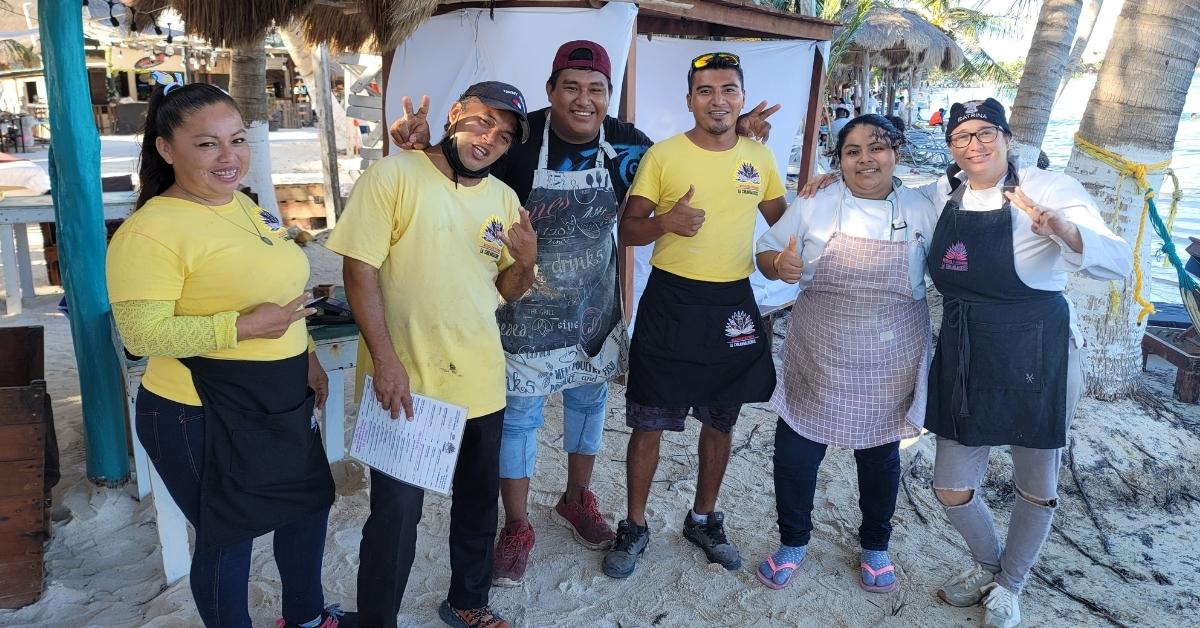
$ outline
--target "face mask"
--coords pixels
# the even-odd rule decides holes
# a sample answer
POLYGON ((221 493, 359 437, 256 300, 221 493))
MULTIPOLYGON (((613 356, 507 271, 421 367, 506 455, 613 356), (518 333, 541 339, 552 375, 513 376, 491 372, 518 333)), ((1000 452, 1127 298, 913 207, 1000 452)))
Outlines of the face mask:
POLYGON ((444 138, 440 141, 440 147, 444 156, 451 168, 454 174, 453 179, 457 185, 459 176, 479 179, 487 177, 489 173, 490 166, 477 170, 469 170, 461 160, 457 148, 457 144, 454 135, 455 128, 451 128, 444 138))

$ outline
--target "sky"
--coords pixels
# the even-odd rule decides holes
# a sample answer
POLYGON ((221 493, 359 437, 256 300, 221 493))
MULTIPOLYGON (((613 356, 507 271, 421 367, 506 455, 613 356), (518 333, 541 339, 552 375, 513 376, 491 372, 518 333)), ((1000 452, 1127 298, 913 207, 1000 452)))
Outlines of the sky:
MULTIPOLYGON (((1003 36, 986 36, 981 41, 981 45, 995 60, 1007 62, 1026 57, 1037 22, 1037 11, 1040 7, 1040 1, 1026 11, 1027 15, 1019 20, 1014 33, 1003 36)), ((1124 0, 1105 0, 1094 30, 1083 58, 1084 62, 1093 62, 1103 57, 1124 0)), ((988 13, 998 15, 1010 15, 1014 4, 1013 0, 983 0, 978 3, 980 9, 988 13)))

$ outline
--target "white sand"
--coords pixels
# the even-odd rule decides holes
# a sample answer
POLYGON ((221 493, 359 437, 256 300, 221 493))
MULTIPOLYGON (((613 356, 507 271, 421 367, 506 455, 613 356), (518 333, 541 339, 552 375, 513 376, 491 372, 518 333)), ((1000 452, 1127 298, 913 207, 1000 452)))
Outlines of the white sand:
MULTIPOLYGON (((929 434, 903 451, 904 479, 916 504, 900 493, 891 553, 903 586, 894 594, 866 594, 857 587, 857 494, 852 454, 831 450, 821 473, 814 516, 817 524, 808 560, 789 589, 771 592, 752 575, 759 560, 777 544, 771 464, 775 415, 760 405, 743 411, 719 507, 727 513, 730 536, 742 550, 745 566, 733 574, 702 562, 702 553, 681 538, 681 521, 695 494, 697 423, 681 434, 667 434, 648 512, 652 537, 650 549, 631 578, 617 582, 600 573, 601 554, 583 549, 548 516, 565 477, 560 404, 556 397, 549 404, 530 510, 539 537, 525 585, 518 589, 493 589, 492 604, 516 625, 675 626, 911 625, 969 626, 981 621, 982 608, 956 609, 939 602, 933 592, 946 577, 969 563, 962 542, 947 522, 928 487, 933 449, 929 434)), ((1067 593, 1094 601, 1124 625, 1200 625, 1200 598, 1192 589, 1200 563, 1200 505, 1200 407, 1170 400, 1174 369, 1155 359, 1145 380, 1147 392, 1163 410, 1160 417, 1132 399, 1111 404, 1084 399, 1072 430, 1075 476, 1064 459, 1057 524, 1035 573, 1022 598, 1025 625, 1076 626, 1109 624, 1067 593), (1075 481, 1082 483, 1112 549, 1107 553, 1075 481)), ((41 601, 24 609, 0 612, 0 626, 198 626, 187 578, 167 588, 163 582, 152 503, 133 500, 133 489, 105 490, 92 487, 85 478, 81 411, 75 359, 66 318, 55 310, 61 291, 42 285, 23 315, 0 318, 2 325, 40 324, 46 327, 46 369, 63 457, 63 479, 54 494, 75 516, 56 527, 46 552, 46 589, 41 601)), ((344 461, 334 466, 339 488, 327 539, 324 577, 327 599, 353 609, 359 533, 369 508, 363 467, 344 461)), ((430 494, 400 624, 437 626, 436 607, 444 599, 449 577, 446 555, 449 501, 430 494)), ((624 453, 623 388, 613 386, 605 444, 598 457, 593 488, 613 523, 624 514, 624 453)), ((280 588, 267 537, 256 542, 250 585, 251 613, 257 626, 272 626, 280 605, 280 588)), ((1007 455, 995 454, 985 491, 1003 531, 1013 497, 1007 455)), ((313 263, 312 283, 339 281, 341 267, 337 257, 316 243, 306 249, 313 263)), ((45 282, 44 270, 35 267, 35 280, 45 282)))

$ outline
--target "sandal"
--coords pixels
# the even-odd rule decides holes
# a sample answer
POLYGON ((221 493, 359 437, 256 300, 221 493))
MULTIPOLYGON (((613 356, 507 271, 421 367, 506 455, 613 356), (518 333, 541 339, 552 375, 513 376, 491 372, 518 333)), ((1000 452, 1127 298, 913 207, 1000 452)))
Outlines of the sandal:
POLYGON ((898 580, 894 579, 890 584, 880 586, 866 583, 866 576, 869 574, 874 582, 878 582, 879 577, 885 574, 892 573, 894 576, 895 570, 894 565, 889 564, 879 569, 875 569, 865 561, 860 561, 860 568, 861 570, 859 582, 860 586, 866 591, 876 593, 885 593, 890 592, 896 589, 898 585, 898 580))
POLYGON ((755 573, 759 581, 765 586, 774 590, 779 590, 788 586, 799 567, 805 561, 802 558, 799 563, 785 562, 777 565, 774 561, 774 556, 768 556, 760 565, 755 573), (793 570, 782 583, 776 583, 775 578, 779 573, 787 568, 793 570), (762 570, 764 566, 771 571, 770 577, 765 576, 762 570))

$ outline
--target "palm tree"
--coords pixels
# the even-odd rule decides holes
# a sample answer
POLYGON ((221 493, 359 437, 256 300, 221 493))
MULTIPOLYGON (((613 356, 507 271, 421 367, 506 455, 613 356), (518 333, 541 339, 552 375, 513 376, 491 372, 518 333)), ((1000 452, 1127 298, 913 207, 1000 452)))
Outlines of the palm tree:
POLYGON ((1078 68, 1081 62, 1082 56, 1088 45, 1103 4, 1103 0, 1086 0, 1082 11, 1079 17, 1075 40, 1072 45, 1066 68, 1055 99, 1060 98, 1073 74, 1078 68))
POLYGON ((279 217, 278 206, 271 177, 268 113, 268 100, 266 94, 266 53, 263 43, 260 38, 256 43, 239 46, 232 51, 232 64, 230 80, 230 93, 240 108, 247 126, 247 135, 251 150, 251 163, 248 175, 242 182, 258 196, 258 205, 279 217))
POLYGON ((1040 150, 1058 87, 1068 62, 1071 46, 1083 5, 1083 0, 1046 0, 1041 7, 1036 28, 1012 109, 1011 124, 1016 149, 1023 163, 1034 163, 1040 150))
MULTIPOLYGON (((1146 0, 1124 4, 1078 131, 1082 139, 1118 153, 1131 162, 1150 164, 1170 159, 1187 93, 1200 57, 1200 0, 1146 0)), ((1108 400, 1136 391, 1141 374, 1140 349, 1144 328, 1137 320, 1140 308, 1134 302, 1134 280, 1109 283, 1076 276, 1067 290, 1080 316, 1090 348, 1089 393, 1108 400), (1114 290, 1120 299, 1109 298, 1114 290)), ((1118 186, 1123 174, 1076 146, 1065 171, 1078 179, 1096 200, 1106 220, 1119 235, 1133 242, 1142 216, 1142 192, 1130 183, 1118 186)), ((1142 297, 1149 297, 1151 237, 1147 235, 1135 256, 1145 281, 1141 287, 1142 297)), ((1147 172, 1150 185, 1157 189, 1165 176, 1160 169, 1147 172)))

